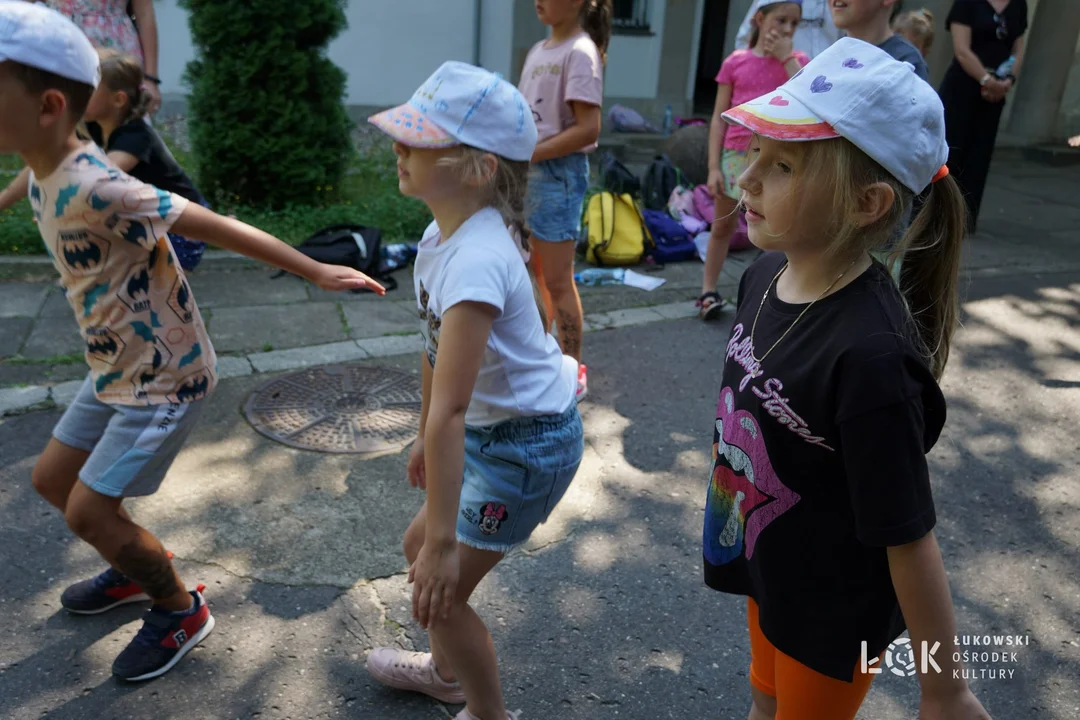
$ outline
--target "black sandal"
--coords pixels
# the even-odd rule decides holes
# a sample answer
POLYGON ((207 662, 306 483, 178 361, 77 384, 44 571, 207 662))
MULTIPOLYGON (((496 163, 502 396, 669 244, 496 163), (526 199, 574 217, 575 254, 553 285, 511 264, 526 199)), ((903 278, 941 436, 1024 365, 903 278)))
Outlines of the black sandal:
POLYGON ((714 319, 724 308, 726 304, 725 300, 716 291, 703 293, 696 301, 696 305, 699 309, 699 317, 706 321, 714 319))

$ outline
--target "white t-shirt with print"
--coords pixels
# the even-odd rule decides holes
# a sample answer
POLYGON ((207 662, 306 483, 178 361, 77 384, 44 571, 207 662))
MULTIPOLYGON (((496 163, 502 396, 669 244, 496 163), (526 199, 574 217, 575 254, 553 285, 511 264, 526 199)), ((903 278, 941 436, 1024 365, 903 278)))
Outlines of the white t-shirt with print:
POLYGON ((576 399, 576 366, 572 359, 565 359, 555 339, 544 330, 527 269, 517 246, 498 211, 488 207, 472 216, 445 243, 435 222, 428 227, 419 245, 414 270, 414 281, 428 359, 436 367, 442 316, 450 309, 463 301, 489 304, 498 310, 466 415, 466 425, 484 428, 515 417, 562 414, 576 399))

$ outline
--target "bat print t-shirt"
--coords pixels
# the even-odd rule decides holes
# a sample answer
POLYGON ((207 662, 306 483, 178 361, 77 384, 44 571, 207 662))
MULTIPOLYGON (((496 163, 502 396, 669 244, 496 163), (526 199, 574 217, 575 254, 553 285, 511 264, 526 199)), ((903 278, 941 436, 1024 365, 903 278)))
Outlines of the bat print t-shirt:
POLYGON ((214 351, 185 277, 166 237, 170 228, 187 206, 188 200, 143 183, 119 171, 98 147, 88 143, 70 154, 47 178, 31 177, 28 196, 44 242, 58 272, 86 344, 86 357, 99 401, 120 405, 151 405, 189 402, 208 395, 216 383, 214 351))

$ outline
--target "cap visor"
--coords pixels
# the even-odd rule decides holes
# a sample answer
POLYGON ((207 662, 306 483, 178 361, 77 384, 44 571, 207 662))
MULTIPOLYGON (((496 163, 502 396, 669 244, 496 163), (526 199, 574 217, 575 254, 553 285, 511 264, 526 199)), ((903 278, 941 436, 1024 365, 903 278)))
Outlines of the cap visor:
POLYGON ((728 122, 740 125, 759 135, 781 141, 809 141, 835 138, 841 136, 830 125, 810 111, 807 107, 780 88, 772 92, 724 112, 721 117, 728 122))
POLYGON ((407 146, 421 148, 443 148, 460 144, 457 140, 408 103, 369 117, 368 121, 380 129, 395 140, 407 146))

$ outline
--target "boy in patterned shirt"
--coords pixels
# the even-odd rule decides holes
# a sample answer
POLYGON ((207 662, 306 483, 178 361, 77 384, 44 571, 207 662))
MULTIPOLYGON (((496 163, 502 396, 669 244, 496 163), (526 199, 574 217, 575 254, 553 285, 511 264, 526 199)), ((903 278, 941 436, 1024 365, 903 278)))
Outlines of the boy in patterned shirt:
POLYGON ((118 170, 96 146, 80 143, 74 132, 99 81, 98 55, 82 32, 65 17, 39 4, 0 1, 0 153, 18 152, 31 170, 29 197, 38 225, 85 338, 90 377, 60 421, 33 471, 33 485, 46 500, 61 510, 73 532, 96 549, 111 567, 100 575, 67 588, 60 601, 72 613, 95 614, 129 602, 152 600, 143 628, 115 661, 112 673, 125 680, 145 680, 167 672, 213 629, 214 622, 199 588, 189 592, 176 573, 165 549, 151 533, 135 524, 122 506, 123 499, 155 493, 216 384, 215 354, 191 291, 167 238, 168 231, 207 241, 280 267, 329 290, 369 288, 381 294, 384 288, 354 269, 317 263, 263 232, 135 180, 118 170))

